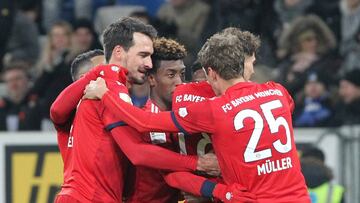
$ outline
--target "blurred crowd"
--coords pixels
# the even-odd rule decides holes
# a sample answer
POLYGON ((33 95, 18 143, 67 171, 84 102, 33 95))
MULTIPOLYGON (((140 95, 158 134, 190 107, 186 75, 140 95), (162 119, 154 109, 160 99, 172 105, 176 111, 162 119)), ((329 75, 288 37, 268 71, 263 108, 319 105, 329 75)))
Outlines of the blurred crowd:
MULTIPOLYGON (((360 123, 360 0, 329 0, 325 1, 305 0, 150 0, 0 0, 0 59, 1 84, 4 88, 0 102, 0 131, 35 130, 46 130, 52 128, 49 118, 49 109, 51 104, 62 90, 72 82, 70 74, 70 64, 77 55, 89 50, 101 48, 101 35, 103 28, 120 17, 131 16, 139 18, 154 26, 158 30, 159 35, 173 38, 184 44, 188 50, 186 75, 188 81, 206 79, 201 72, 201 65, 196 63, 196 54, 206 39, 214 33, 228 26, 233 26, 253 32, 261 37, 262 45, 257 57, 256 71, 253 80, 259 82, 273 80, 283 84, 294 98, 296 105, 293 118, 295 127, 327 127, 360 123)), ((131 92, 135 98, 147 97, 147 89, 135 87, 131 92)))

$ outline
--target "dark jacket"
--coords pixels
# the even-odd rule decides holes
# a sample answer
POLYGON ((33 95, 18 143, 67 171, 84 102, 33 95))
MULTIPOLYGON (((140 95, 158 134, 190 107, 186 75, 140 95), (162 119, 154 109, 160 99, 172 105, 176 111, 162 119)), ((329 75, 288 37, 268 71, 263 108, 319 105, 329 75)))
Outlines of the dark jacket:
POLYGON ((9 130, 7 124, 7 120, 12 117, 18 119, 18 129, 16 130, 22 131, 37 130, 41 130, 41 121, 42 119, 40 113, 39 115, 40 108, 37 102, 36 97, 28 97, 18 104, 14 103, 7 98, 0 98, 0 131, 5 131, 9 130))

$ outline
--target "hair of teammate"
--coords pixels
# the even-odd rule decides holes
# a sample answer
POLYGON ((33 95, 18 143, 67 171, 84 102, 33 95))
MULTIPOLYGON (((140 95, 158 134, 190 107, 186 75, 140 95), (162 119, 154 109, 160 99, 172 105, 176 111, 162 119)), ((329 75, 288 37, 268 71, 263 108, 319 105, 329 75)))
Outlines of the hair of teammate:
POLYGON ((91 59, 96 56, 100 56, 105 54, 104 53, 103 51, 99 49, 95 49, 78 55, 73 61, 71 64, 71 69, 70 67, 71 75, 71 76, 74 82, 76 79, 76 74, 77 74, 81 67, 88 66, 93 66, 91 59))
POLYGON ((244 65, 245 57, 255 54, 260 46, 260 38, 247 31, 242 31, 237 28, 231 27, 225 29, 209 38, 198 53, 198 59, 205 69, 211 67, 214 71, 220 75, 220 77, 226 80, 232 79, 243 75, 244 69, 244 65))
POLYGON ((154 40, 154 45, 153 43, 154 48, 154 52, 151 56, 153 64, 153 68, 149 70, 149 73, 156 73, 156 72, 160 66, 160 62, 163 60, 181 60, 185 58, 187 54, 185 47, 181 44, 174 40, 162 37, 154 40))
POLYGON ((104 31, 103 34, 103 44, 105 55, 105 59, 108 64, 111 57, 113 49, 119 44, 125 51, 128 51, 130 47, 134 45, 133 36, 134 33, 137 32, 144 34, 148 36, 152 39, 157 36, 157 32, 153 26, 145 24, 140 20, 135 18, 127 17, 110 24, 104 31))

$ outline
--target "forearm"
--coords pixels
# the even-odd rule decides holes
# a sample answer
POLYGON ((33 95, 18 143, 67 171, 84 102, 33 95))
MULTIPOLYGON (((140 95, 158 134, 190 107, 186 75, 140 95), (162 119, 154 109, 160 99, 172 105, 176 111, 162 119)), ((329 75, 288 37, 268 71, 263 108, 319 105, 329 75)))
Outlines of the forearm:
POLYGON ((190 193, 197 196, 201 196, 201 188, 206 178, 187 172, 173 172, 168 174, 164 175, 164 178, 166 182, 169 186, 173 187, 185 192, 190 193))
POLYGON ((101 100, 103 104, 106 108, 110 110, 117 116, 116 119, 121 120, 133 127, 140 132, 160 131, 173 132, 177 132, 179 131, 173 122, 170 112, 161 112, 156 114, 150 112, 146 112, 124 101, 116 95, 108 90, 103 96, 101 100))
POLYGON ((185 156, 152 144, 146 143, 141 139, 139 134, 133 129, 127 126, 125 127, 119 127, 112 129, 111 133, 115 140, 118 145, 125 154, 134 165, 139 165, 158 169, 176 171, 195 171, 197 167, 197 157, 193 156, 185 156))

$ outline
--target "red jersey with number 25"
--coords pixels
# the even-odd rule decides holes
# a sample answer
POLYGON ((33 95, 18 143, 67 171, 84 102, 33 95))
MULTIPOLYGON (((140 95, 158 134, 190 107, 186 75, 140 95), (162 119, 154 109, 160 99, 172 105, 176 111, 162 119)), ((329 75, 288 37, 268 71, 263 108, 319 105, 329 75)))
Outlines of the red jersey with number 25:
MULTIPOLYGON (((207 98, 215 97, 215 94, 210 84, 205 81, 200 82, 185 83, 177 86, 173 94, 172 110, 175 111, 180 108, 185 107, 191 104, 203 101, 207 98)), ((194 134, 190 136, 183 133, 178 133, 179 143, 180 149, 180 153, 190 155, 203 155, 207 153, 213 149, 209 135, 205 133, 200 133, 194 134)))
POLYGON ((277 202, 298 203, 310 202, 304 179, 302 174, 294 140, 291 114, 294 106, 292 98, 282 86, 273 82, 261 84, 249 82, 240 82, 226 90, 224 95, 182 108, 175 112, 174 121, 178 128, 186 133, 199 132, 206 132, 212 135, 213 146, 219 162, 223 178, 226 184, 238 183, 246 187, 248 191, 255 194, 259 203, 277 202))

